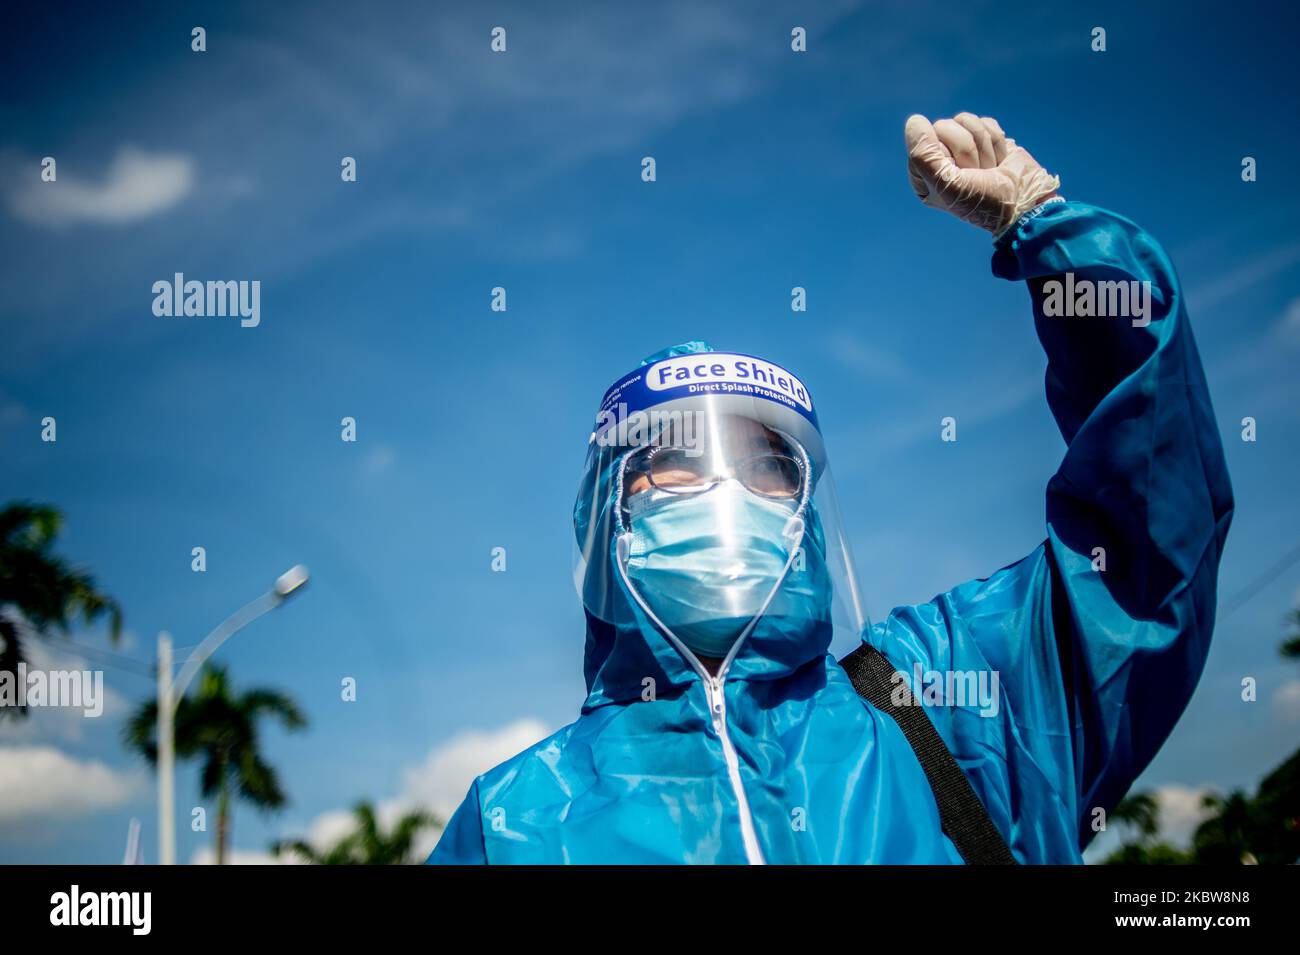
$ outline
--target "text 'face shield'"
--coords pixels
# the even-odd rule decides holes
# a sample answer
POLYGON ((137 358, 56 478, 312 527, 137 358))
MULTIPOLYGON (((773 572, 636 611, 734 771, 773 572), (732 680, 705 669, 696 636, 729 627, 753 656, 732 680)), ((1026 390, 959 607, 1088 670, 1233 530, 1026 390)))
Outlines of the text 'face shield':
POLYGON ((819 639, 847 631, 857 640, 866 623, 825 453, 809 393, 799 380, 779 366, 750 356, 708 352, 672 357, 646 365, 620 380, 607 392, 591 440, 575 515, 575 582, 587 610, 600 620, 616 624, 635 605, 662 631, 697 657, 730 659, 752 635, 767 641, 796 641, 815 632, 819 639))

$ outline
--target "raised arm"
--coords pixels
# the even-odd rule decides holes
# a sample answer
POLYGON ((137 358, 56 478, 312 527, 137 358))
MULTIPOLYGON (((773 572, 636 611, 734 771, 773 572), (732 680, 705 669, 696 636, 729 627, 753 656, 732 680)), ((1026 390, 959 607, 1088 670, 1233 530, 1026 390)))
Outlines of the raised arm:
MULTIPOLYGON (((1047 539, 1032 555, 986 579, 965 584, 920 607, 899 609, 869 637, 903 670, 918 662, 937 670, 996 670, 1005 712, 990 720, 968 710, 932 710, 930 716, 964 765, 994 819, 1028 857, 1060 835, 1043 822, 1056 800, 1082 846, 1091 835, 1091 809, 1113 806, 1154 755, 1185 708, 1204 665, 1213 626, 1217 567, 1233 509, 1231 489, 1209 395, 1174 268, 1157 242, 1131 221, 1096 207, 1034 195, 1032 204, 1004 197, 996 205, 1014 219, 979 222, 997 234, 993 274, 1028 283, 1037 333, 1047 354, 1046 397, 1069 449, 1047 489, 1047 539)), ((909 152, 935 148, 938 136, 927 122, 928 138, 909 121, 909 152)), ((966 184, 966 210, 993 209, 966 184)), ((1045 184, 1056 180, 1030 172, 1030 180, 1045 184)), ((932 183, 946 188, 937 171, 932 183)))
POLYGON ((1203 668, 1213 627, 1218 564, 1233 510, 1232 492, 1206 382, 1174 268, 1158 243, 1128 219, 1082 203, 1054 203, 1001 240, 992 264, 998 277, 1028 281, 1038 335, 1048 356, 1047 400, 1069 449, 1047 489, 1047 556, 1052 579, 1050 621, 1073 703, 1074 763, 1083 808, 1113 805, 1151 759, 1184 709, 1203 668), (1094 311, 1122 311, 1126 314, 1081 316, 1091 289, 1094 311), (1126 287, 1130 307, 1116 309, 1126 287), (1074 308, 1064 294, 1075 289, 1074 308))

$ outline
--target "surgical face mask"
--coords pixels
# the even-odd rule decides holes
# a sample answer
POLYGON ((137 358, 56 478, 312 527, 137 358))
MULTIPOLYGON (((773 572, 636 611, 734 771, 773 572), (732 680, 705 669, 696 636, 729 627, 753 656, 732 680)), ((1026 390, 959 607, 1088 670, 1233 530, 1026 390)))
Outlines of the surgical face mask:
POLYGON ((705 492, 692 495, 671 494, 652 488, 628 499, 630 529, 623 552, 629 588, 659 622, 696 655, 723 659, 760 615, 776 615, 808 620, 823 620, 829 612, 829 589, 820 547, 804 547, 801 561, 797 561, 804 538, 803 506, 796 500, 769 499, 754 493, 735 480, 725 480, 705 492))

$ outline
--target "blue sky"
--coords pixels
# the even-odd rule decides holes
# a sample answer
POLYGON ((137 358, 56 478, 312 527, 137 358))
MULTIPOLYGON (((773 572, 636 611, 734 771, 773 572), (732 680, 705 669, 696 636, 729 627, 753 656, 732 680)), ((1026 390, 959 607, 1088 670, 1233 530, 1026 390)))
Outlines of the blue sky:
MULTIPOLYGON (((67 513, 62 551, 93 571, 126 608, 127 640, 116 652, 147 662, 160 629, 187 646, 294 562, 312 568, 310 589, 221 649, 236 683, 288 690, 312 719, 306 734, 266 734, 293 805, 271 818, 237 808, 233 844, 249 860, 280 834, 327 834, 356 799, 451 810, 474 774, 573 718, 581 701, 582 616, 570 582, 571 510, 592 417, 605 387, 647 353, 690 337, 775 359, 795 370, 815 394, 864 593, 873 617, 996 569, 1028 553, 1043 537, 1043 490, 1064 448, 1042 397, 1043 360, 1023 289, 990 277, 988 236, 918 204, 907 185, 901 127, 909 112, 990 114, 1062 180, 1062 192, 1131 216, 1164 242, 1183 276, 1239 503, 1221 574, 1221 597, 1238 593, 1299 542, 1300 240, 1296 240, 1294 11, 1263 4, 1117 3, 775 4, 665 4, 281 5, 46 5, 17 12, 0 60, 0 498, 51 501, 67 513), (151 284, 178 271, 197 279, 259 279, 262 323, 154 317, 151 284), (38 179, 41 157, 57 158, 61 198, 38 179), (939 418, 958 416, 958 444, 939 442, 939 418), (38 440, 43 416, 57 417, 58 444, 38 440), (808 312, 789 311, 793 285, 808 288, 808 312), (789 51, 794 25, 808 28, 808 53, 789 51), (340 182, 341 157, 357 158, 358 182, 340 182), (359 441, 339 441, 342 416, 356 417, 359 441), (208 572, 190 572, 191 547, 207 548, 208 572), (489 51, 489 30, 507 28, 507 53, 489 51), (192 26, 207 28, 207 53, 190 52, 192 26), (1257 158, 1258 182, 1241 182, 1241 157, 1257 158), (489 310, 492 287, 507 288, 508 312, 489 310), (1256 417, 1259 441, 1241 442, 1239 421, 1256 417), (490 572, 494 546, 507 547, 508 572, 490 572), (1107 52, 1090 51, 1092 27, 1107 28, 1107 52), (339 681, 357 679, 358 701, 340 701, 339 681), (657 183, 639 179, 645 155, 657 159, 657 183)), ((39 710, 24 725, 0 727, 0 861, 118 861, 131 816, 143 819, 146 859, 157 858, 151 774, 117 742, 123 714, 153 690, 147 677, 108 668, 113 705, 99 721, 39 710)), ((1199 790, 1251 785, 1295 748, 1300 731, 1300 674, 1275 653, 1300 583, 1294 565, 1223 622, 1194 703, 1140 784, 1162 788, 1173 829, 1186 828, 1199 790), (1239 701, 1243 676, 1259 680, 1259 702, 1239 701)), ((189 832, 183 813, 198 802, 195 769, 180 768, 180 859, 200 858, 211 834, 189 832)), ((73 638, 103 648, 103 633, 73 638)))

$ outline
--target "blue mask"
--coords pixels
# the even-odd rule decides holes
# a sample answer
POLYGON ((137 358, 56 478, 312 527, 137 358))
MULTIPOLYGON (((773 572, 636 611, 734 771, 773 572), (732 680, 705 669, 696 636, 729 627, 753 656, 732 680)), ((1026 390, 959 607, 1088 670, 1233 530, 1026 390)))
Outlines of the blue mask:
POLYGON ((804 518, 795 502, 763 498, 730 479, 701 494, 681 495, 651 489, 629 499, 631 529, 626 550, 626 572, 629 584, 662 626, 697 655, 723 659, 760 615, 812 622, 829 617, 830 592, 823 554, 813 535, 804 535, 804 518), (795 551, 803 545, 803 562, 797 560, 795 551))

